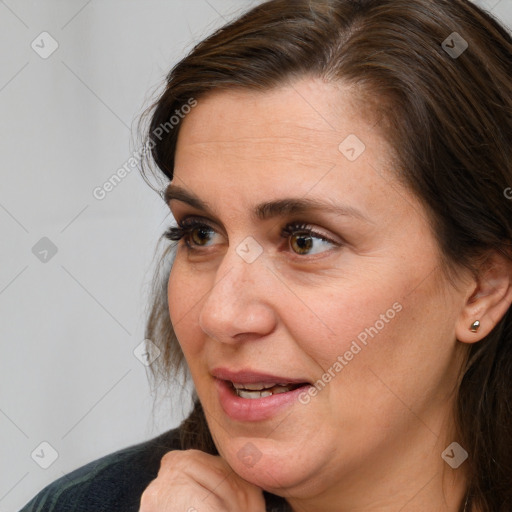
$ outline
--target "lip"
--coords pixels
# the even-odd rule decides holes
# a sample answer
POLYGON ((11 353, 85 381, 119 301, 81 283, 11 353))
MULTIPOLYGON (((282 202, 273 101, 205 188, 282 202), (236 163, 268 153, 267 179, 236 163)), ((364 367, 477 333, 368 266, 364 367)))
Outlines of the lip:
POLYGON ((269 374, 250 369, 234 371, 224 368, 216 368, 211 371, 211 375, 216 378, 222 380, 245 384, 268 383, 283 383, 290 384, 309 383, 308 379, 304 378, 290 378, 285 376, 281 376, 269 374))
POLYGON ((229 418, 235 421, 246 422, 255 422, 267 420, 275 416, 298 401, 299 395, 310 386, 306 379, 297 379, 246 370, 242 371, 230 371, 226 369, 215 369, 212 373, 222 409, 229 418), (288 383, 293 384, 304 383, 304 385, 294 390, 265 397, 253 399, 240 398, 234 391, 231 382, 252 384, 261 383, 288 383))

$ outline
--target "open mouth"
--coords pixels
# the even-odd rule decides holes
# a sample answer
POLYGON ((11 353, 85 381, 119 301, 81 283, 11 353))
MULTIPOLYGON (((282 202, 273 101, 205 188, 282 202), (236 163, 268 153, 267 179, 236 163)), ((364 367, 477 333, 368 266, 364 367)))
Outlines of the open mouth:
POLYGON ((301 387, 310 385, 306 382, 302 383, 256 383, 252 384, 246 383, 237 383, 229 381, 228 382, 232 390, 238 397, 248 399, 256 399, 268 397, 274 395, 293 391, 301 387))
POLYGON ((289 376, 265 373, 259 371, 249 370, 231 371, 226 369, 219 368, 212 370, 220 404, 224 412, 231 420, 241 422, 256 422, 270 420, 278 415, 287 408, 297 403, 301 394, 313 385, 302 378, 295 379, 289 376))

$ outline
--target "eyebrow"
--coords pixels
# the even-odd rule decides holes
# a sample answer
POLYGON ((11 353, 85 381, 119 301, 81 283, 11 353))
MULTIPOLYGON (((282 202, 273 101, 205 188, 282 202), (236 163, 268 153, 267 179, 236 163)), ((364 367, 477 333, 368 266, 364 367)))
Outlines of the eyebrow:
MULTIPOLYGON (((281 216, 306 213, 312 211, 320 211, 345 216, 350 216, 367 222, 371 222, 368 218, 355 208, 345 205, 339 205, 313 198, 285 198, 261 203, 255 206, 251 213, 255 219, 264 220, 281 216)), ((216 217, 212 207, 193 193, 177 185, 169 184, 164 193, 164 200, 169 205, 172 200, 177 200, 185 203, 214 217, 216 217)))

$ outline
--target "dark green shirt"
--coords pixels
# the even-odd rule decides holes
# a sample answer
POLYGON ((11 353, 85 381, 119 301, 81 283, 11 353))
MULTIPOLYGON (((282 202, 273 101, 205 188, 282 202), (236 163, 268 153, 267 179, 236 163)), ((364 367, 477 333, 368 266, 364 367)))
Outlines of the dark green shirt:
MULTIPOLYGON (((152 480, 157 476, 161 459, 166 452, 181 449, 180 442, 179 429, 173 429, 151 440, 115 452, 90 463, 58 479, 39 492, 20 512, 138 512, 142 493, 152 480)), ((287 508, 281 499, 266 493, 267 512, 286 512, 287 508)))

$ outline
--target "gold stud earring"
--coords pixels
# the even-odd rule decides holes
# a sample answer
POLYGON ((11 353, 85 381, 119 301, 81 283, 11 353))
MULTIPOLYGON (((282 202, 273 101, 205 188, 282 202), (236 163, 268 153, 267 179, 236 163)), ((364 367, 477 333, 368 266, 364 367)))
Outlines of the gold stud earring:
POLYGON ((476 333, 480 327, 480 321, 477 320, 473 322, 470 327, 471 332, 476 333))

